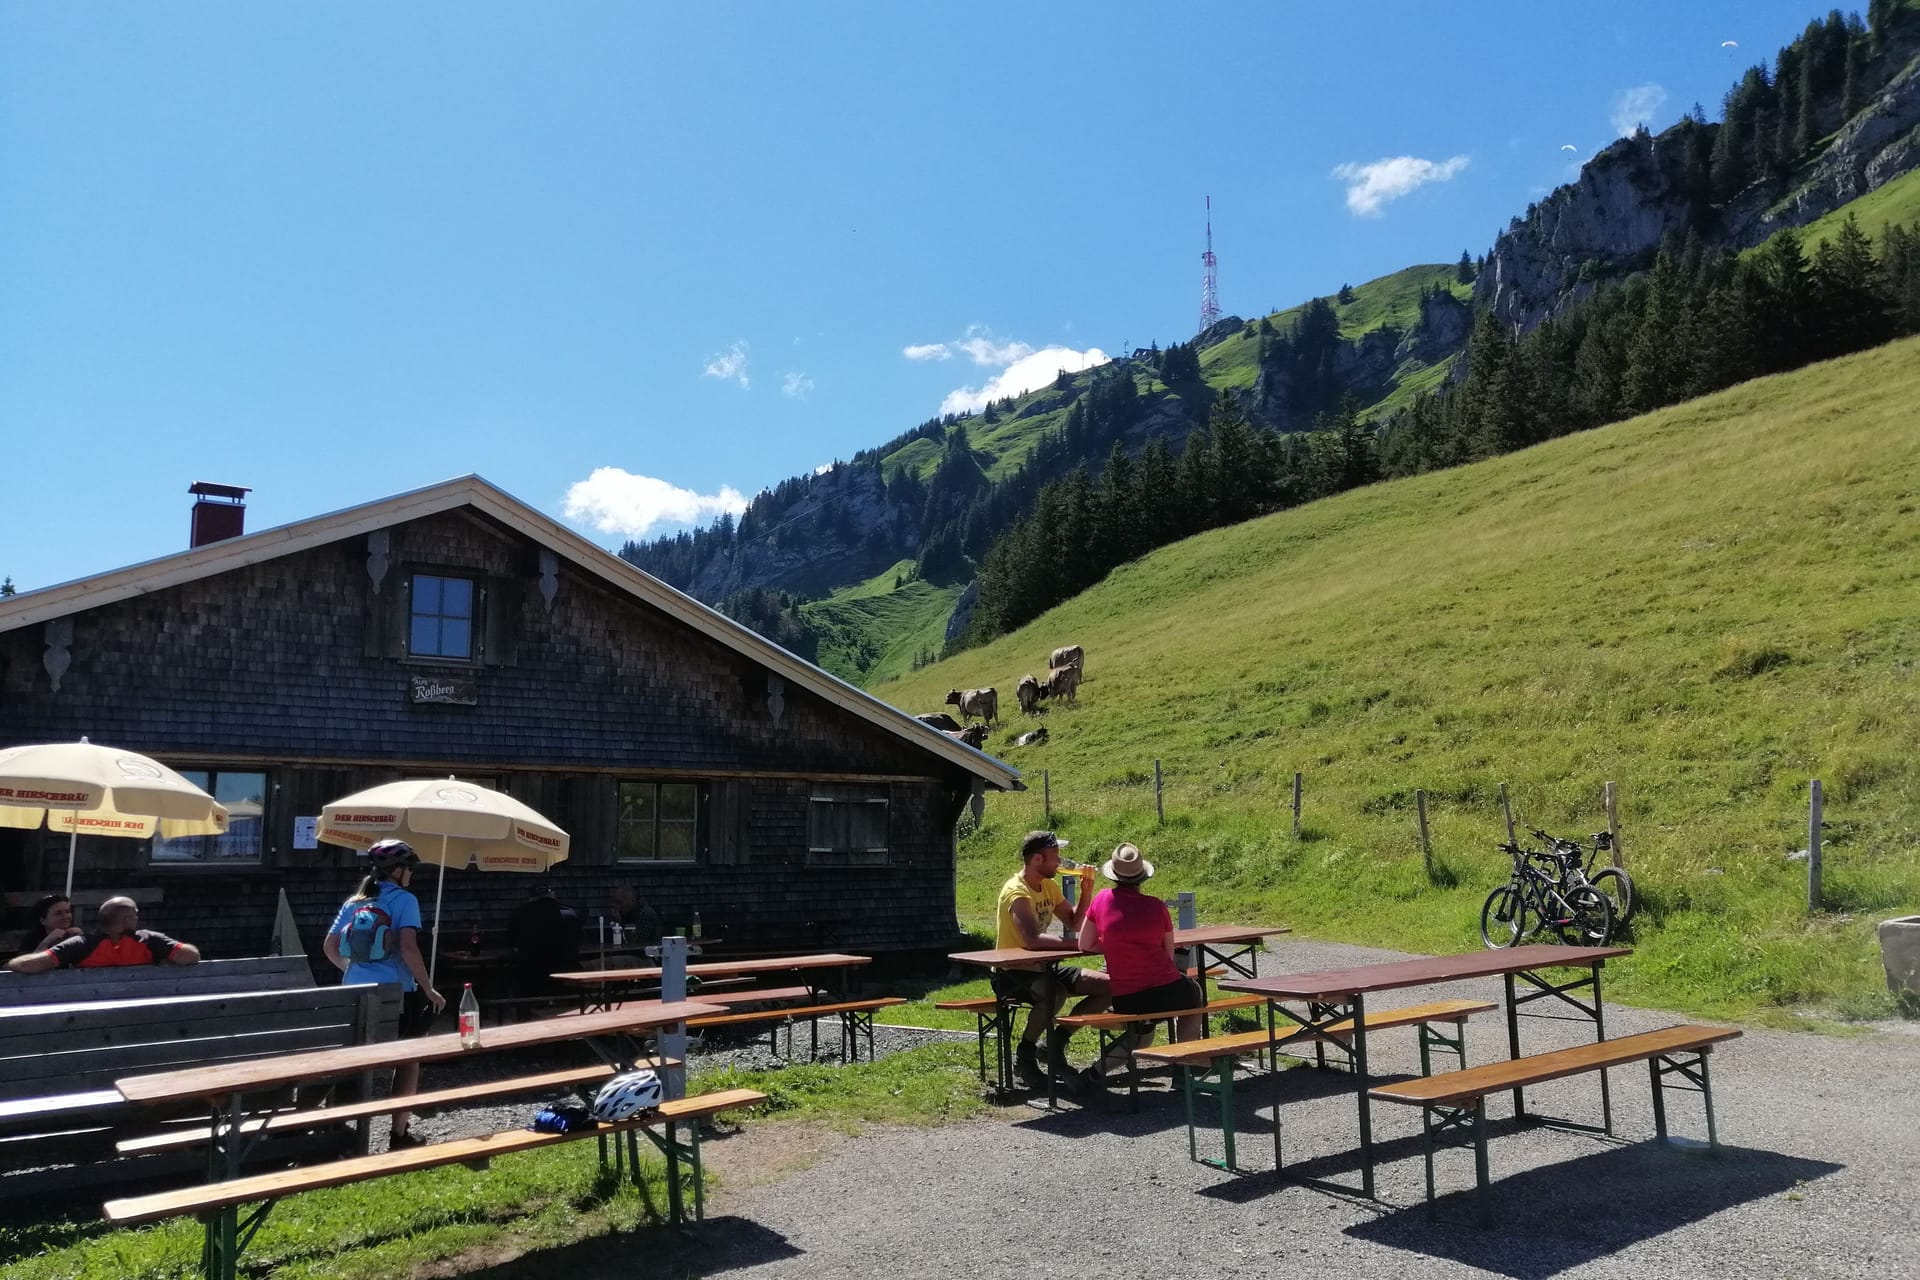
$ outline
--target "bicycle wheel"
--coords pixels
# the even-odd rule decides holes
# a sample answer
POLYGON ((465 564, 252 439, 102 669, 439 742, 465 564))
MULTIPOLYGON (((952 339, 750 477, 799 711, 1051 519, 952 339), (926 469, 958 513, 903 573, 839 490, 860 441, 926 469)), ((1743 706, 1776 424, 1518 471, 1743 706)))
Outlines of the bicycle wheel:
POLYGON ((1524 895, 1512 882, 1497 888, 1491 892, 1483 905, 1480 921, 1480 930, 1485 946, 1491 949, 1500 949, 1514 945, 1538 925, 1529 925, 1528 918, 1530 907, 1524 895))
POLYGON ((1635 905, 1633 884, 1629 875, 1623 869, 1608 867, 1595 872, 1589 879, 1590 884, 1609 899, 1613 912, 1613 921, 1616 928, 1624 926, 1632 914, 1635 905))
POLYGON ((1610 939, 1614 925, 1612 902, 1603 892, 1589 886, 1583 885, 1568 891, 1564 898, 1572 918, 1560 924, 1562 940, 1571 945, 1600 946, 1610 939))

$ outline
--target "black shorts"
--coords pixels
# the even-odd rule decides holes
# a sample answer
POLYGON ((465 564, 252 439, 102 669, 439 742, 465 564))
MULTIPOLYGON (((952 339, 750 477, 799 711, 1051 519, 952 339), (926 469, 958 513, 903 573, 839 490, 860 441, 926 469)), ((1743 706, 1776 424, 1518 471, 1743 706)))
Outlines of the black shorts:
POLYGON ((404 992, 398 1028, 399 1038, 419 1038, 430 1033, 435 1017, 431 1004, 424 991, 417 989, 404 992))
POLYGON ((1173 981, 1153 988, 1112 997, 1113 1012, 1132 1015, 1159 1013, 1199 1007, 1205 1003, 1200 985, 1191 978, 1179 977, 1173 981))
POLYGON ((1086 971, 1072 966, 1057 966, 1039 970, 1011 969, 992 970, 990 974, 990 986, 999 999, 1035 1004, 1051 989, 1062 989, 1071 994, 1078 994, 1082 976, 1086 971))

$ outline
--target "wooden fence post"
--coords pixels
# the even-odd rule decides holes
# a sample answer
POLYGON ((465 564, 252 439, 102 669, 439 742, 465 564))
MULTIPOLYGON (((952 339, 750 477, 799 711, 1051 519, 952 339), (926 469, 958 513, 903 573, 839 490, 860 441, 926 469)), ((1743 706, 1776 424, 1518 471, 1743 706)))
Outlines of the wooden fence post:
POLYGON ((1423 789, 1416 789, 1416 804, 1420 838, 1426 875, 1430 882, 1433 880, 1434 872, 1430 841, 1429 825, 1427 813, 1426 794, 1423 789))
POLYGON ((1164 825, 1164 809, 1162 785, 1162 774, 1161 761, 1157 758, 1154 763, 1154 789, 1157 820, 1160 825, 1164 825))
POLYGON ((1051 828, 1050 778, 1049 771, 1043 769, 1042 773, 1043 781, 1043 826, 1051 828))
POLYGON ((1516 843, 1515 827, 1508 795, 1507 783, 1502 782, 1499 786, 1499 798, 1503 813, 1508 844, 1516 843))
POLYGON ((1607 822, 1607 828, 1610 835, 1613 865, 1617 868, 1625 869, 1626 863, 1620 839, 1617 810, 1617 787, 1615 782, 1609 781, 1604 784, 1603 799, 1607 822))
POLYGON ((1810 788, 1808 863, 1808 909, 1810 913, 1822 910, 1822 854, 1823 796, 1822 783, 1817 779, 1813 779, 1810 788))
POLYGON ((1292 797, 1292 822, 1293 836, 1296 840, 1300 838, 1301 830, 1302 788, 1302 774, 1296 771, 1293 776, 1292 797))

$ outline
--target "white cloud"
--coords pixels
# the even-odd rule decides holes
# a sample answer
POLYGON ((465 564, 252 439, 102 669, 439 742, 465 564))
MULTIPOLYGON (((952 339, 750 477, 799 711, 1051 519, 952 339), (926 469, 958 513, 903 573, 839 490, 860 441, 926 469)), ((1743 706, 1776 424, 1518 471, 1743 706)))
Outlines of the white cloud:
POLYGON ((617 467, 596 468, 588 478, 570 485, 561 508, 568 519, 586 524, 603 533, 615 533, 634 538, 642 537, 657 526, 693 525, 726 513, 739 514, 746 509, 748 498, 729 486, 722 486, 717 495, 703 495, 650 476, 633 474, 617 467))
POLYGON ((999 347, 1001 351, 1020 350, 1020 354, 997 375, 980 388, 962 387, 948 394, 940 405, 940 414, 980 411, 988 402, 1032 391, 1050 383, 1060 371, 1077 372, 1108 362, 1109 357, 1097 347, 1079 351, 1067 347, 1052 346, 1036 351, 1018 342, 999 347))
POLYGON ((1652 126, 1656 115, 1668 100, 1668 92, 1658 83, 1648 83, 1622 90, 1614 98, 1610 119, 1614 131, 1620 136, 1632 135, 1641 124, 1652 126))
POLYGON ((1400 198, 1429 183, 1448 181, 1468 167, 1471 159, 1463 154, 1440 162, 1409 156, 1385 158, 1366 164, 1349 162, 1336 167, 1331 175, 1347 184, 1346 201, 1349 210, 1358 217, 1381 217, 1383 204, 1400 198))
POLYGON ((966 336, 954 345, 978 365, 986 367, 1007 366, 1031 356, 1035 351, 1027 344, 1016 341, 1003 341, 996 338, 986 326, 974 325, 969 327, 966 336))
POLYGON ((782 394, 790 398, 805 399, 814 388, 814 379, 802 372, 788 372, 783 379, 782 394))
POLYGON ((727 351, 711 356, 702 371, 702 376, 735 381, 743 388, 749 387, 748 364, 748 342, 736 340, 727 351))
POLYGON ((902 349, 906 359, 917 361, 944 361, 950 358, 952 353, 948 346, 943 343, 909 345, 902 349))

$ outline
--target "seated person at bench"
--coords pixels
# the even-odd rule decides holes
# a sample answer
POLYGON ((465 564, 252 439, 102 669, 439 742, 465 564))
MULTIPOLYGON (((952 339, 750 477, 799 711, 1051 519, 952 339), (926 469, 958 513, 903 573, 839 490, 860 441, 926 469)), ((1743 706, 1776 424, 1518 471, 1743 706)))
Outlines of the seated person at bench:
POLYGON ((83 932, 74 925, 74 915, 71 901, 65 894, 49 894, 39 899, 32 908, 41 938, 32 951, 46 951, 67 938, 78 936, 83 932))
POLYGON ((116 896, 105 900, 98 910, 99 932, 69 936, 50 948, 23 955, 8 962, 9 969, 22 973, 38 973, 60 968, 87 968, 142 965, 192 965, 201 958, 197 948, 155 931, 138 929, 139 910, 132 898, 116 896))
MULTIPOLYGON (((1207 1002, 1197 981, 1180 973, 1174 958, 1173 919, 1164 901, 1141 892, 1141 887, 1154 873, 1154 867, 1132 843, 1122 843, 1101 870, 1115 885, 1096 894, 1087 907, 1079 941, 1084 949, 1104 954, 1114 1013, 1141 1015, 1202 1007, 1207 1002)), ((1177 1040, 1198 1039, 1203 1033, 1203 1016, 1191 1013, 1176 1020, 1177 1040)), ((1151 1024, 1136 1035, 1136 1048, 1151 1045, 1155 1033, 1151 1024)), ((1098 1073, 1105 1064, 1101 1062, 1088 1070, 1098 1073)))
POLYGON ((629 884, 620 884, 611 889, 609 901, 612 913, 608 920, 621 926, 627 942, 656 947, 666 931, 658 914, 652 908, 641 903, 633 886, 629 884))
POLYGON ((513 952, 515 994, 521 996, 551 995, 559 992, 561 987, 550 979, 552 974, 580 969, 581 922, 578 911, 555 898, 550 885, 543 884, 535 896, 517 906, 509 916, 508 939, 513 952))
MULTIPOLYGON (((343 904, 322 945, 327 960, 344 973, 343 984, 394 983, 404 992, 398 1034, 405 1039, 427 1035, 434 1017, 445 1005, 444 997, 433 988, 418 941, 422 920, 418 902, 408 887, 420 859, 408 843, 395 839, 380 840, 367 851, 370 869, 354 895, 343 904)), ((389 1149, 423 1145, 423 1140, 409 1131, 410 1111, 391 1112, 389 1149)), ((395 1068, 394 1097, 417 1093, 421 1065, 414 1061, 395 1068)))
MULTIPOLYGON (((1066 902, 1057 878, 1062 842, 1050 831, 1029 831, 1021 845, 1022 870, 1008 879, 998 894, 996 948, 1079 951, 1073 935, 1080 913, 1066 902), (1044 932, 1057 917, 1067 934, 1057 938, 1044 932)), ((1031 1088, 1046 1087, 1047 1079, 1037 1061, 1037 1042, 1041 1030, 1057 1013, 1069 994, 1085 997, 1073 1009, 1074 1014, 1104 1012, 1108 1006, 1108 978, 1104 972, 1055 965, 1044 970, 994 969, 990 981, 997 998, 1033 1004, 1016 1050, 1015 1067, 1023 1082, 1031 1088)), ((1055 1027, 1049 1037, 1049 1058, 1058 1080, 1072 1089, 1080 1083, 1067 1072, 1065 1050, 1072 1030, 1055 1027)))

